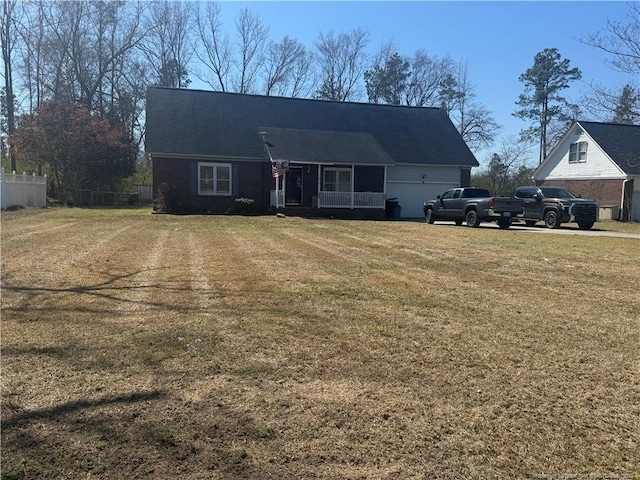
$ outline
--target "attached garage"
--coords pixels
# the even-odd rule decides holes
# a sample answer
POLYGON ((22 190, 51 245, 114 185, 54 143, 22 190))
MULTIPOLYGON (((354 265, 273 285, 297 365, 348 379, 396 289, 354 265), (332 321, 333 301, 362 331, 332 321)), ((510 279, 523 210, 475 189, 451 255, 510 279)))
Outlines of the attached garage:
POLYGON ((425 201, 432 199, 448 189, 459 187, 461 175, 459 167, 421 166, 404 166, 400 165, 387 168, 387 198, 397 198, 401 208, 401 217, 406 218, 423 218, 423 205, 425 201))

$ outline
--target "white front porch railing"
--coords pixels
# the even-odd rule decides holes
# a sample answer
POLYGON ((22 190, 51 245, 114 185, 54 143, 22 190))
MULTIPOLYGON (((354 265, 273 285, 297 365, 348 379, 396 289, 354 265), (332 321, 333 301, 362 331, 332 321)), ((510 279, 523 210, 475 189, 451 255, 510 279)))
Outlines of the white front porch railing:
MULTIPOLYGON (((360 208, 385 209, 385 194, 380 192, 330 192, 322 191, 318 193, 318 201, 317 208, 360 208)), ((271 190, 271 206, 285 207, 285 198, 283 190, 271 190)))
POLYGON ((385 208, 385 194, 380 192, 332 192, 322 191, 318 193, 318 208, 385 208))

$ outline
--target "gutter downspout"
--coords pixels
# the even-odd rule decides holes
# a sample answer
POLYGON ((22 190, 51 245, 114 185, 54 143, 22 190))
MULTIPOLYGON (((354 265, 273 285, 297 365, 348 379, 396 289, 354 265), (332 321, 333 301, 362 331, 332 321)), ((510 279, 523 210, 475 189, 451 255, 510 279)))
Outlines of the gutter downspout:
POLYGON ((631 179, 628 178, 623 181, 622 187, 622 191, 621 196, 619 221, 624 221, 623 217, 624 215, 624 203, 626 187, 627 184, 631 179))

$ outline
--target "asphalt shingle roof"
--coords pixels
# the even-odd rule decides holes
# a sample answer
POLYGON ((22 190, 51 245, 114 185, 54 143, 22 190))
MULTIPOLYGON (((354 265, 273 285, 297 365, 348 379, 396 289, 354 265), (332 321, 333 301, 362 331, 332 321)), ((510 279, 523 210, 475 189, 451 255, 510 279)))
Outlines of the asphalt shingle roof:
POLYGON ((243 158, 265 158, 262 139, 259 132, 266 131, 268 141, 273 144, 272 153, 278 158, 316 163, 353 163, 356 151, 358 163, 375 164, 409 163, 466 166, 479 166, 477 161, 443 110, 435 108, 408 107, 273 97, 196 90, 150 87, 147 94, 146 129, 146 151, 151 154, 209 156, 225 156, 243 158))
POLYGON ((273 145, 270 149, 274 160, 287 160, 295 162, 300 162, 330 164, 353 163, 352 159, 357 158, 362 159, 360 163, 365 163, 373 165, 393 165, 394 163, 392 159, 370 133, 352 132, 341 132, 318 130, 287 129, 264 126, 259 128, 265 133, 266 140, 273 145))
POLYGON ((588 122, 579 121, 579 124, 598 144, 621 169, 628 175, 640 175, 640 125, 588 122))

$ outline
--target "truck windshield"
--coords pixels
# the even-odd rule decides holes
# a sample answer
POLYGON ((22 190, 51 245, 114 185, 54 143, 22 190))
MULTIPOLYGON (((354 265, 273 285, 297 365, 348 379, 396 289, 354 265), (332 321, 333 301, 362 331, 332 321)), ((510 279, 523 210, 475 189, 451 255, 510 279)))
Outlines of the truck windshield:
POLYGON ((475 188, 467 188, 463 190, 463 194, 462 197, 465 198, 482 198, 491 197, 491 195, 489 191, 485 189, 475 188))
POLYGON ((575 198, 575 195, 568 191, 562 188, 548 187, 541 187, 540 189, 544 197, 551 198, 575 198))

